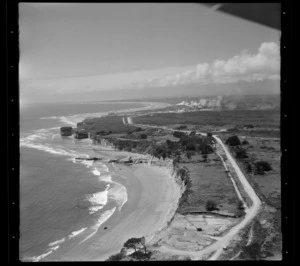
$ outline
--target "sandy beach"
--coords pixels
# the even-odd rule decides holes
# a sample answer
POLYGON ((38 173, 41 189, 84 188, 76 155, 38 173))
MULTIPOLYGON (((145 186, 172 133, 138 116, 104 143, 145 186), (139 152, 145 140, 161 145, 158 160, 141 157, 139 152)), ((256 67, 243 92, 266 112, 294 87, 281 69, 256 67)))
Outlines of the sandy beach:
MULTIPOLYGON (((164 167, 154 166, 150 166, 146 164, 139 164, 128 166, 121 164, 113 164, 112 180, 120 183, 126 186, 128 195, 128 199, 126 203, 120 211, 116 210, 113 216, 104 223, 101 226, 95 235, 83 243, 75 246, 70 250, 66 252, 58 253, 48 256, 46 261, 101 261, 106 260, 109 256, 119 252, 128 238, 145 236, 147 241, 151 239, 155 233, 165 227, 176 211, 177 205, 180 195, 179 188, 171 175, 171 169, 164 167), (106 231, 103 227, 107 227, 106 231)), ((112 157, 123 157, 134 154, 126 152, 121 152, 105 151, 105 153, 110 153, 112 157)))

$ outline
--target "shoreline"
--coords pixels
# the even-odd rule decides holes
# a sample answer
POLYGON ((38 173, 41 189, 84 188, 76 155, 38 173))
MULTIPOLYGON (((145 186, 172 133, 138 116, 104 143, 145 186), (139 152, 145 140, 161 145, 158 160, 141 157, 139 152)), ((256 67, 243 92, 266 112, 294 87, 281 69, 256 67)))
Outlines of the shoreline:
MULTIPOLYGON (((119 252, 123 245, 129 238, 145 236, 148 243, 154 236, 167 227, 169 222, 176 212, 181 195, 180 188, 172 174, 173 170, 170 166, 170 162, 164 161, 163 163, 159 162, 158 165, 148 164, 153 161, 149 154, 142 154, 116 150, 110 147, 101 146, 100 152, 109 154, 103 162, 111 166, 116 170, 111 172, 112 180, 117 182, 125 186, 127 190, 128 198, 121 211, 115 211, 111 217, 100 226, 99 231, 92 237, 85 242, 72 248, 64 254, 57 253, 51 254, 41 261, 105 261, 109 256, 119 252), (128 166, 121 164, 109 163, 108 160, 116 157, 129 158, 144 158, 148 163, 135 164, 128 166), (103 227, 113 228, 103 234, 103 227), (104 242, 106 247, 100 245, 104 242), (102 248, 102 255, 100 250, 102 248)), ((119 114, 143 110, 151 110, 170 105, 163 103, 143 102, 145 106, 137 108, 115 111, 110 111, 119 114)), ((101 115, 108 115, 107 111, 101 115)))
POLYGON ((130 166, 117 165, 113 168, 117 168, 112 174, 112 180, 125 185, 128 190, 128 200, 123 207, 121 211, 117 211, 105 222, 101 226, 96 234, 84 243, 76 246, 64 254, 51 255, 42 261, 105 261, 110 256, 119 252, 127 240, 133 237, 140 237, 145 236, 147 243, 158 233, 167 226, 169 221, 173 216, 177 208, 178 202, 181 195, 178 185, 171 174, 171 169, 167 167, 163 167, 155 165, 150 166, 146 164, 138 164, 130 166), (103 230, 105 226, 108 230, 103 230))

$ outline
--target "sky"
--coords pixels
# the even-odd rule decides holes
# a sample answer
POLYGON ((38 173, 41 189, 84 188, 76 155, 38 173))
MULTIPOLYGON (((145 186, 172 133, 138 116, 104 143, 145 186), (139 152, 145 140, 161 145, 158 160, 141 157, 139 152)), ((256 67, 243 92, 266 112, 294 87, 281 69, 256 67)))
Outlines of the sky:
MULTIPOLYGON (((19 68, 20 102, 67 100, 81 100, 85 92, 110 92, 110 99, 114 98, 113 91, 129 95, 132 89, 150 92, 162 88, 167 88, 172 96, 172 88, 189 85, 203 86, 236 84, 242 82, 251 83, 269 81, 280 82, 280 31, 252 22, 213 10, 201 4, 184 3, 114 3, 19 3, 19 29, 20 61, 19 68)), ((278 92, 278 86, 274 86, 274 91, 278 92)))

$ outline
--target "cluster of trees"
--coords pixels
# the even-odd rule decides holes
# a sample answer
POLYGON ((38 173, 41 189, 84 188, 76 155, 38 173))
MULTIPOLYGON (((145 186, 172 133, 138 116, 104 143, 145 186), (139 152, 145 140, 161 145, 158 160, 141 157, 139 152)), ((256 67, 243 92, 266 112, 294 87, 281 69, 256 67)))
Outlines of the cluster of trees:
POLYGON ((131 238, 126 241, 123 246, 123 247, 120 252, 116 254, 109 257, 108 260, 109 261, 119 261, 123 259, 126 255, 127 248, 128 249, 134 249, 135 251, 134 253, 129 256, 133 258, 138 260, 140 259, 142 260, 149 259, 151 255, 151 253, 147 251, 145 240, 145 237, 141 237, 139 238, 131 238), (143 252, 137 249, 142 248, 143 248, 143 252))
POLYGON ((135 133, 129 132, 128 132, 126 136, 122 136, 122 138, 132 139, 136 140, 143 139, 147 139, 148 135, 147 137, 147 134, 143 133, 139 133, 133 132, 135 133))
POLYGON ((153 145, 153 146, 150 151, 150 154, 158 159, 163 158, 164 161, 166 158, 171 156, 171 151, 165 143, 161 144, 157 144, 153 145))
POLYGON ((129 151, 129 152, 133 150, 133 149, 137 149, 140 151, 138 152, 143 152, 149 149, 149 148, 152 144, 152 142, 145 140, 138 141, 121 139, 110 137, 112 138, 105 138, 114 145, 116 149, 120 150, 129 151))
POLYGON ((169 158, 173 155, 174 157, 182 154, 186 154, 187 158, 191 158, 192 155, 196 152, 200 152, 207 160, 207 155, 213 153, 213 150, 214 151, 212 147, 208 142, 207 138, 203 138, 198 136, 189 136, 185 134, 184 134, 180 137, 180 141, 174 141, 166 140, 166 142, 161 144, 154 144, 151 148, 150 154, 155 157, 164 159, 168 157, 169 158))
POLYGON ((225 144, 229 145, 230 146, 240 146, 241 144, 240 140, 239 139, 235 134, 234 136, 230 136, 225 142, 225 144))

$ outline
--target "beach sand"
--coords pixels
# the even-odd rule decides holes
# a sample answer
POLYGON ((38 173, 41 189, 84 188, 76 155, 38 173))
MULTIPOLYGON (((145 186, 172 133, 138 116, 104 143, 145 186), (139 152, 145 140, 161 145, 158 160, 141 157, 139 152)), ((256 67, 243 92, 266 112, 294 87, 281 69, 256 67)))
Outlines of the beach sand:
MULTIPOLYGON (((101 226, 96 234, 85 242, 81 244, 77 245, 67 252, 60 255, 55 253, 47 257, 46 261, 101 261, 106 260, 109 256, 119 252, 128 238, 145 236, 147 241, 151 239, 155 232, 162 229, 172 217, 175 213, 180 195, 180 191, 175 181, 171 175, 171 170, 165 167, 153 166, 149 166, 146 164, 139 164, 128 166, 120 164, 114 164, 115 171, 112 175, 112 180, 116 181, 126 186, 128 191, 128 200, 120 211, 116 210, 113 216, 104 223, 101 226), (107 227, 106 231, 103 227, 107 227)), ((118 154, 124 156, 125 153, 115 152, 113 158, 118 154)))

